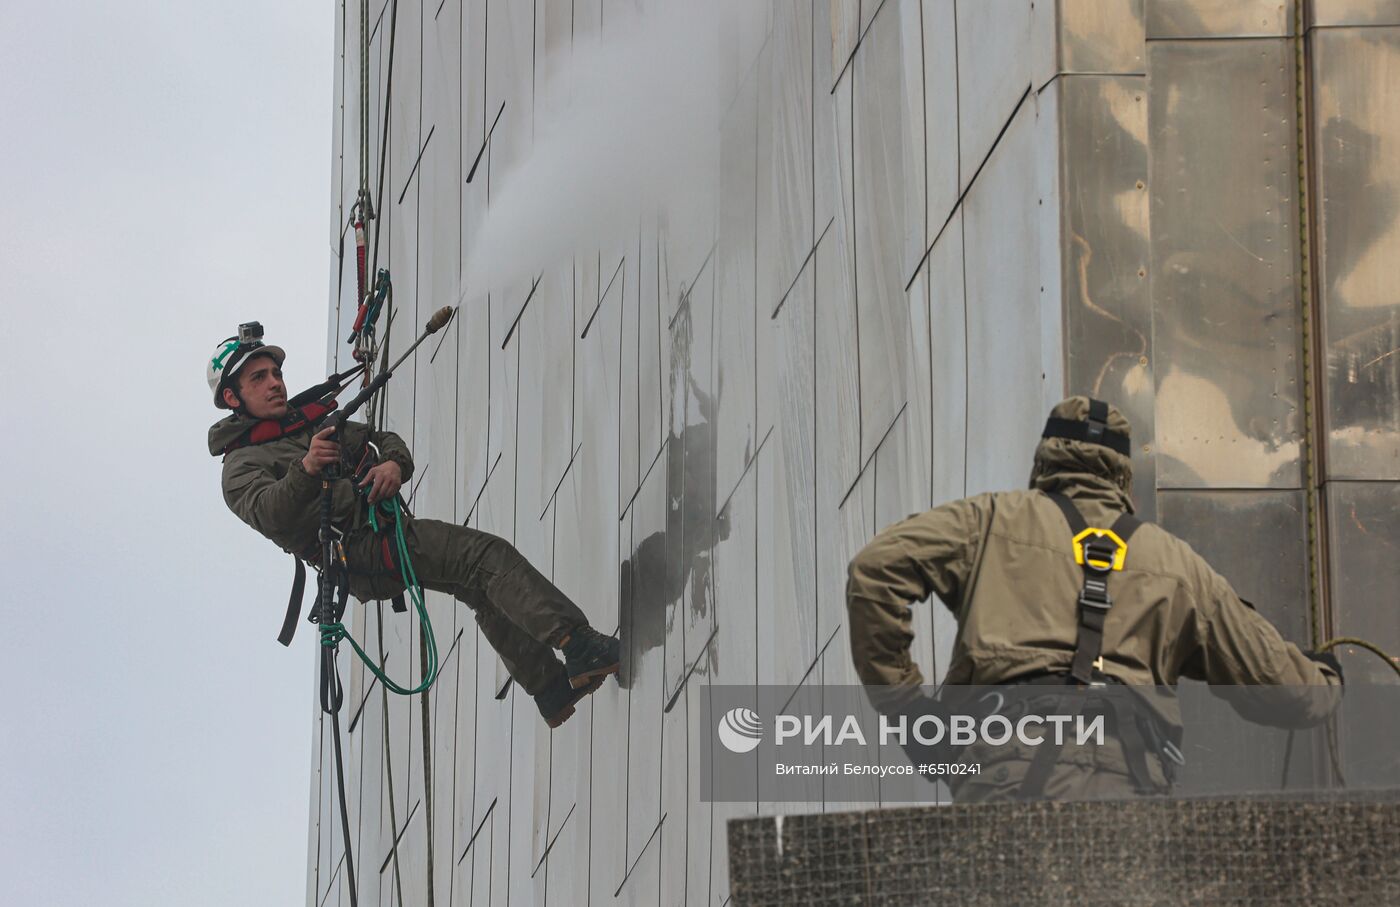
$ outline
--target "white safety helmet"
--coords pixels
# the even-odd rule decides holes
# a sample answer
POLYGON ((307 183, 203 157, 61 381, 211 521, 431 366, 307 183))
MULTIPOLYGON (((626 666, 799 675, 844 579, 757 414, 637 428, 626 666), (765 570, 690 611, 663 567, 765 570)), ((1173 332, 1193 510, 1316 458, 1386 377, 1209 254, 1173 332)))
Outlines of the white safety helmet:
POLYGON ((206 365, 206 377, 216 408, 230 409, 221 397, 224 387, 236 387, 235 378, 241 367, 255 355, 267 355, 274 359, 280 369, 286 358, 285 351, 280 347, 264 344, 261 339, 262 329, 260 324, 255 322, 240 325, 239 335, 227 338, 218 344, 206 365))

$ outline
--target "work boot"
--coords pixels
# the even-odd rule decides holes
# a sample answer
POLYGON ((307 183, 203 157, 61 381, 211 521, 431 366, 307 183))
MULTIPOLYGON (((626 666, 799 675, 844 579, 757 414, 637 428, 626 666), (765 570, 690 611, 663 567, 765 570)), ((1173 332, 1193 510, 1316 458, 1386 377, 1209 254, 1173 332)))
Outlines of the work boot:
POLYGON ((600 681, 608 675, 617 673, 620 668, 620 642, 614 637, 603 635, 590 626, 582 625, 564 638, 561 645, 570 684, 576 688, 582 687, 595 677, 600 681))
POLYGON ((545 690, 533 696, 538 708, 548 727, 552 729, 558 727, 574 714, 577 703, 600 687, 605 678, 601 676, 586 682, 584 686, 575 689, 568 681, 567 675, 560 673, 545 690))

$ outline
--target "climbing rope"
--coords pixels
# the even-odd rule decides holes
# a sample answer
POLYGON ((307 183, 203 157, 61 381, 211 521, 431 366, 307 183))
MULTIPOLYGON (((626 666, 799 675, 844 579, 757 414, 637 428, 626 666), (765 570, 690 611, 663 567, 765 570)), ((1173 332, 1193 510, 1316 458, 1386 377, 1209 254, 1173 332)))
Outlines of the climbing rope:
MULTIPOLYGON (((414 605, 422 630, 427 652, 427 665, 419 685, 409 688, 394 682, 362 648, 341 621, 320 624, 321 646, 333 648, 343 639, 348 642, 364 664, 384 685, 387 690, 398 695, 414 695, 427 691, 436 679, 439 669, 437 645, 425 604, 423 592, 412 565, 403 528, 402 513, 397 496, 390 502, 395 522, 394 534, 401 576, 414 605)), ((377 534, 380 530, 376 507, 371 507, 369 513, 370 526, 377 534)))
MULTIPOLYGON (((1338 637, 1327 641, 1317 648, 1319 652, 1326 652, 1340 645, 1354 645, 1371 652, 1384 661, 1396 674, 1400 676, 1400 658, 1390 655, 1378 646, 1366 640, 1354 637, 1338 637)), ((1333 776, 1343 788, 1347 785, 1341 771, 1341 761, 1336 730, 1336 717, 1335 713, 1327 718, 1327 742, 1333 776)), ((1288 731, 1281 777, 1280 790, 1286 789, 1296 734, 1295 728, 1288 731)))
POLYGON ((1391 669, 1400 675, 1400 658, 1388 654, 1378 646, 1366 640, 1353 637, 1338 637, 1325 642, 1319 647, 1318 651, 1325 652, 1339 645, 1355 645, 1371 652, 1384 660, 1391 669))

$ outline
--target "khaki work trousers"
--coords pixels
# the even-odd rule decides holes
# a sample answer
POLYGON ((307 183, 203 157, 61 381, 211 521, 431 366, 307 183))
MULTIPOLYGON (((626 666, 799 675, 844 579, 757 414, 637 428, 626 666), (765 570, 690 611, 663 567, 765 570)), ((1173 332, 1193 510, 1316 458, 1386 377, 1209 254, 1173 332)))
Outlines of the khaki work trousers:
MULTIPOLYGON (((504 539, 482 531, 443 521, 414 518, 405 524, 405 538, 416 577, 424 588, 451 595, 471 608, 483 634, 501 658, 513 679, 532 695, 540 693, 564 671, 554 649, 560 638, 589 621, 584 613, 504 539)), ((366 529, 351 536, 345 544, 351 594, 361 601, 386 600, 405 591, 398 565, 386 563, 383 541, 387 537, 391 553, 396 548, 392 533, 380 536, 366 529)))

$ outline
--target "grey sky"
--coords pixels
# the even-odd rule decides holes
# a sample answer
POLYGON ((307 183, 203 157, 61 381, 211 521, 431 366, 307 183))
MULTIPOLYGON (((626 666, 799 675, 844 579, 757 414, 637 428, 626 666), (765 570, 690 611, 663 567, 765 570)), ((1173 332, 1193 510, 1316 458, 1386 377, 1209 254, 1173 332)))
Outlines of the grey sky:
POLYGON ((275 643, 291 571, 290 559, 239 523, 224 507, 218 489, 219 461, 206 453, 206 431, 217 415, 203 385, 204 359, 238 322, 257 318, 290 354, 286 372, 293 390, 323 377, 330 248, 330 178, 334 12, 331 3, 62 3, 10 0, 0 6, 0 211, 0 410, 10 431, 1 449, 3 519, 0 554, 8 579, 0 635, 0 885, 5 903, 60 905, 269 905, 303 903, 314 695, 314 635, 304 626, 290 652, 275 643))

